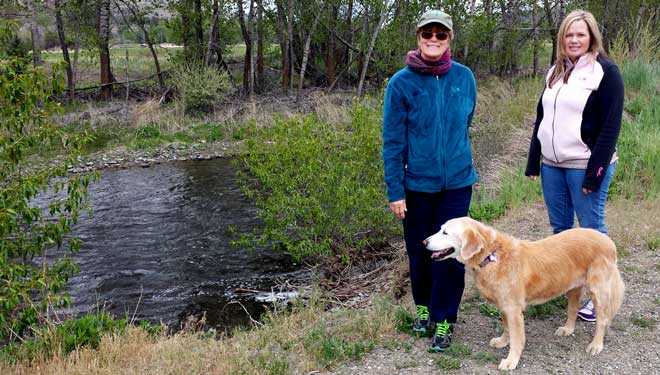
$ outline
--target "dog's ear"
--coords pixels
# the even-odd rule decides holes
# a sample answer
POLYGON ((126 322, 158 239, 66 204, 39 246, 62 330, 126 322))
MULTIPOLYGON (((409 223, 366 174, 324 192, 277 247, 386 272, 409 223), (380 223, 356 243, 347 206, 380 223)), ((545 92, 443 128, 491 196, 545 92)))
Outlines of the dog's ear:
POLYGON ((471 227, 467 227, 461 234, 461 238, 462 244, 460 252, 461 257, 466 260, 471 258, 480 252, 484 248, 485 244, 485 240, 483 236, 478 231, 471 227))

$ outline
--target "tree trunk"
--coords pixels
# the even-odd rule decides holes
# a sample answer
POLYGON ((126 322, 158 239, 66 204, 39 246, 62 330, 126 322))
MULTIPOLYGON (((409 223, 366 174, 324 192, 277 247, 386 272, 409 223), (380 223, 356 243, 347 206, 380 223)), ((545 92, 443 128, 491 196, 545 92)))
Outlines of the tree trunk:
POLYGON ((30 25, 31 41, 33 56, 33 65, 36 67, 41 65, 41 38, 37 21, 37 11, 35 7, 34 0, 27 0, 27 4, 30 20, 30 25))
POLYGON ((290 59, 289 61, 290 53, 288 52, 289 46, 289 40, 287 28, 285 26, 286 22, 285 21, 284 9, 282 0, 276 0, 278 27, 278 35, 281 52, 281 85, 286 91, 289 86, 290 59))
POLYGON ((205 57, 205 65, 210 65, 212 56, 215 49, 215 44, 218 38, 218 25, 219 13, 218 0, 213 0, 212 7, 212 17, 209 34, 206 52, 205 57))
POLYGON ((335 37, 336 31, 336 26, 338 14, 338 8, 337 4, 332 4, 329 10, 330 16, 328 28, 328 48, 326 61, 327 81, 328 85, 335 80, 335 67, 336 45, 336 41, 335 37))
MULTIPOLYGON (((470 5, 468 16, 471 17, 474 15, 474 12, 476 4, 476 0, 471 0, 470 5)), ((469 53, 469 44, 467 43, 465 43, 465 45, 463 53, 463 59, 466 61, 469 53)))
MULTIPOLYGON (((242 35, 246 48, 244 58, 243 81, 243 90, 244 94, 252 96, 253 92, 252 71, 253 66, 252 39, 251 31, 246 24, 245 15, 243 7, 242 0, 238 0, 236 2, 239 14, 239 19, 238 19, 242 35)), ((252 12, 253 6, 253 1, 250 0, 250 12, 252 12)), ((252 21, 248 20, 248 24, 252 21)))
POLYGON ((202 0, 194 0, 194 7, 195 15, 194 13, 195 49, 194 47, 196 61, 200 62, 204 62, 204 40, 203 21, 202 4, 202 0))
MULTIPOLYGON (((347 35, 345 39, 352 45, 353 41, 354 34, 352 28, 353 10, 354 0, 349 0, 347 13, 346 20, 346 25, 347 35)), ((348 46, 346 46, 345 59, 344 63, 349 67, 349 73, 350 71, 350 66, 354 60, 353 55, 353 50, 348 46)))
POLYGON ((533 59, 532 76, 536 76, 538 71, 539 53, 539 45, 538 40, 539 38, 537 16, 537 5, 535 0, 532 5, 532 16, 533 38, 533 59))
POLYGON ((288 48, 288 59, 289 63, 288 67, 289 71, 288 74, 289 78, 289 84, 287 88, 287 94, 293 90, 293 66, 294 62, 293 47, 293 22, 294 0, 288 0, 287 11, 288 12, 287 19, 288 48))
POLYGON ((72 67, 73 71, 74 83, 77 81, 78 75, 78 61, 79 55, 80 45, 78 37, 77 36, 74 40, 74 44, 73 49, 74 47, 74 53, 72 67))
POLYGON ((69 101, 73 101, 75 93, 74 79, 72 67, 67 46, 62 17, 61 7, 60 0, 54 0, 55 13, 56 25, 61 48, 62 50, 63 58, 65 62, 65 67, 67 79, 67 87, 68 91, 69 101))
POLYGON ((248 23, 248 34, 250 38, 250 52, 249 57, 250 69, 248 91, 250 99, 254 100, 255 86, 256 60, 255 41, 254 14, 254 0, 250 0, 249 4, 248 23))
POLYGON ((378 22, 375 28, 371 37, 368 50, 364 59, 359 81, 357 92, 357 96, 361 98, 363 91, 364 83, 370 59, 375 45, 376 39, 379 33, 383 27, 388 14, 392 6, 391 4, 386 3, 383 8, 382 13, 378 22))
POLYGON ((547 23, 549 36, 551 40, 552 44, 552 51, 550 57, 550 65, 552 66, 555 62, 557 51, 557 24, 554 20, 552 13, 552 8, 550 5, 548 0, 543 0, 543 2, 547 23))
POLYGON ((255 81, 255 85, 258 92, 262 92, 264 88, 264 68, 265 70, 264 61, 264 33, 263 12, 264 14, 263 0, 257 0, 257 30, 256 34, 257 42, 256 70, 255 81))
POLYGON ((181 35, 183 47, 183 53, 187 62, 193 54, 191 50, 191 44, 190 31, 191 21, 190 16, 188 10, 180 10, 181 20, 181 35))
POLYGON ((326 4, 324 3, 321 9, 317 13, 312 26, 307 35, 303 52, 302 60, 301 65, 299 82, 298 87, 298 91, 296 101, 299 102, 302 96, 302 93, 304 81, 304 77, 309 56, 311 40, 315 32, 321 16, 325 9, 326 4))
POLYGON ((112 95, 112 83, 115 81, 111 71, 111 65, 109 48, 110 18, 110 0, 99 0, 97 11, 97 22, 100 57, 100 80, 101 86, 100 95, 100 99, 105 100, 110 99, 112 95))

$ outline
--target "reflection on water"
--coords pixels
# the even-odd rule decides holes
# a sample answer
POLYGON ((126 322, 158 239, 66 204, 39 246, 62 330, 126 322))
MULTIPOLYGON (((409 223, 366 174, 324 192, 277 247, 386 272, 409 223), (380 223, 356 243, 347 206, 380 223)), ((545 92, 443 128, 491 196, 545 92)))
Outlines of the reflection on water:
POLYGON ((176 327, 189 315, 199 316, 204 312, 209 325, 224 328, 247 323, 249 319, 244 308, 256 319, 264 307, 253 299, 237 300, 231 292, 238 288, 269 291, 280 279, 295 278, 299 272, 291 260, 283 254, 260 248, 252 254, 230 246, 231 236, 227 228, 235 226, 237 234, 259 226, 255 206, 242 195, 234 180, 234 174, 229 159, 216 160, 169 163, 145 168, 103 171, 100 180, 89 187, 90 199, 94 212, 92 216, 82 215, 73 232, 83 241, 80 253, 74 256, 80 267, 80 273, 72 277, 69 290, 72 298, 74 313, 87 312, 100 305, 113 314, 164 323, 176 327))

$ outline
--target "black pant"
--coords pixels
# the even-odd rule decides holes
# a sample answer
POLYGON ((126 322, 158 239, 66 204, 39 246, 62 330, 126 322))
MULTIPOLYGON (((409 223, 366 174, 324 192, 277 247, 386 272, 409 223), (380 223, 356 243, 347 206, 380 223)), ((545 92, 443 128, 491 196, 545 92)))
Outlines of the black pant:
POLYGON ((455 323, 457 319, 457 312, 464 288, 464 266, 454 259, 434 262, 431 258, 431 253, 421 242, 431 235, 439 231, 442 224, 451 219, 467 215, 472 193, 472 186, 462 188, 442 191, 437 193, 425 193, 410 191, 406 191, 406 202, 407 212, 403 221, 404 235, 410 266, 411 289, 415 304, 427 306, 430 312, 430 319, 436 322, 440 322, 446 319, 449 323, 455 323))

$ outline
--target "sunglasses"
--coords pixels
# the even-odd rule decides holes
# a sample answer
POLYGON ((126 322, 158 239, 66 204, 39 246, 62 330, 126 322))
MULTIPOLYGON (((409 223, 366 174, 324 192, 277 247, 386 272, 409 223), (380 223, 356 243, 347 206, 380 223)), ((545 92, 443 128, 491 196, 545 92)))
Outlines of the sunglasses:
POLYGON ((436 39, 440 41, 442 41, 448 39, 449 35, 448 33, 443 31, 441 32, 435 33, 435 34, 431 32, 429 31, 422 31, 420 34, 423 39, 425 39, 429 40, 435 35, 436 39))

